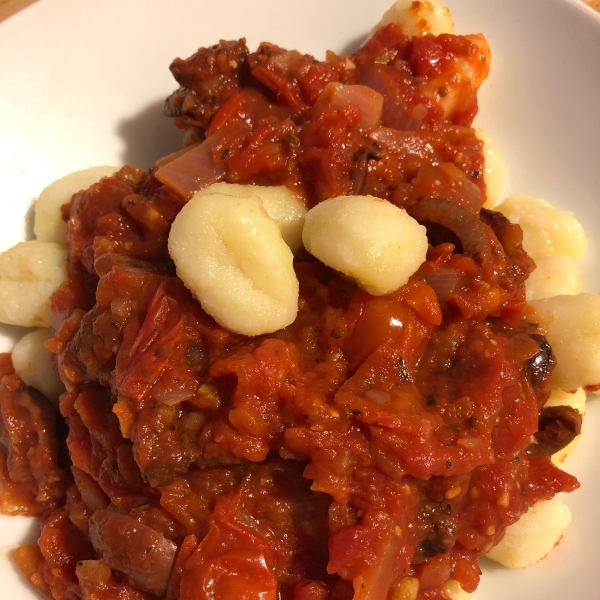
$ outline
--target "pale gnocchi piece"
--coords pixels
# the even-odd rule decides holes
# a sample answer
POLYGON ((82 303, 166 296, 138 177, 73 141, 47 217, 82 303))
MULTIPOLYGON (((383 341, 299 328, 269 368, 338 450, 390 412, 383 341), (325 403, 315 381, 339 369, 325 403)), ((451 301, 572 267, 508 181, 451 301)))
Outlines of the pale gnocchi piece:
POLYGON ((30 327, 50 327, 52 323, 50 297, 67 277, 67 254, 64 248, 55 243, 34 241, 22 242, 0 254, 0 323, 30 327))
POLYGON ((565 254, 557 254, 552 256, 536 259, 536 268, 526 281, 526 297, 527 301, 562 295, 576 295, 582 292, 582 278, 579 263, 573 256, 565 254))
POLYGON ((557 363, 552 375, 552 386, 569 392, 581 387, 600 385, 600 295, 585 293, 574 296, 563 295, 529 302, 535 313, 534 317, 543 329, 556 357, 557 363))
MULTIPOLYGON (((581 387, 573 393, 566 392, 562 390, 552 390, 551 394, 545 406, 569 406, 579 411, 583 417, 585 413, 586 393, 581 387)), ((557 466, 561 464, 574 449, 579 439, 579 434, 573 441, 564 448, 552 455, 551 460, 557 466)))
POLYGON ((250 336, 273 332, 292 323, 297 315, 299 286, 293 267, 293 254, 283 239, 275 221, 269 217, 256 199, 214 193, 210 194, 196 193, 179 213, 172 226, 168 242, 169 253, 176 266, 177 274, 199 301, 205 311, 224 327, 232 331, 250 336))
POLYGON ((86 189, 102 178, 113 175, 120 168, 112 166, 98 166, 74 172, 55 181, 43 189, 35 203, 34 212, 34 234, 39 241, 46 242, 53 242, 64 246, 66 242, 66 225, 61 216, 61 206, 69 202, 74 193, 86 189))
POLYGON ((231 184, 220 182, 206 187, 198 192, 200 195, 217 193, 244 198, 254 198, 258 200, 269 217, 275 220, 281 232, 282 237, 294 254, 302 247, 302 231, 306 210, 304 203, 300 197, 284 186, 266 186, 231 184))
POLYGON ((475 129, 475 136, 483 143, 484 169, 483 176, 486 187, 487 195, 484 205, 485 208, 493 208, 498 202, 500 191, 504 178, 504 172, 499 152, 495 145, 493 145, 488 135, 483 130, 475 129))
POLYGON ((442 589, 442 595, 448 600, 467 600, 472 597, 472 594, 467 592, 462 588, 457 580, 453 579, 449 579, 444 585, 442 589))
POLYGON ((558 495, 549 500, 539 500, 515 523, 507 527, 504 537, 486 556, 491 559, 511 569, 527 567, 543 559, 561 540, 564 531, 571 520, 571 512, 558 495))
POLYGON ((52 364, 52 353, 44 346, 44 342, 53 336, 52 330, 43 328, 27 333, 16 343, 12 352, 12 361, 16 373, 27 385, 37 389, 57 406, 59 395, 66 390, 52 364))
POLYGON ((443 33, 454 34, 454 24, 449 9, 441 4, 436 0, 397 0, 386 12, 374 29, 374 31, 390 23, 396 23, 407 37, 420 36, 426 34, 439 35, 443 33))
POLYGON ((534 260, 558 254, 566 254, 579 259, 584 253, 587 243, 581 224, 574 218, 571 212, 558 210, 543 200, 523 195, 511 195, 495 208, 501 212, 512 222, 520 225, 523 231, 523 247, 534 260))
POLYGON ((306 249, 325 264, 356 280, 358 286, 373 295, 387 295, 402 286, 424 261, 428 245, 425 228, 403 210, 385 200, 369 196, 340 196, 320 203, 307 212, 303 233, 303 241, 306 249))

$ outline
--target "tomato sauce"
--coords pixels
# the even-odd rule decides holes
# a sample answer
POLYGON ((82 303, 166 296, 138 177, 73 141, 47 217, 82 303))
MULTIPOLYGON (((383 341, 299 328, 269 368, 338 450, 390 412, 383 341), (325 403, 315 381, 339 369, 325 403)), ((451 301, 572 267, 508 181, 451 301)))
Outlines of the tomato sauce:
POLYGON ((485 199, 482 146, 470 126, 477 109, 476 91, 487 74, 489 57, 480 38, 445 35, 410 39, 390 24, 348 58, 329 53, 325 61, 264 43, 252 54, 241 40, 203 49, 186 61, 177 59, 171 68, 181 87, 167 100, 165 112, 186 132, 186 178, 177 180, 183 154, 166 158, 148 173, 129 166, 74 196, 63 212, 67 223, 70 276, 54 296, 55 337, 48 343, 67 391, 60 397, 60 415, 13 373, 9 355, 2 358, 1 434, 6 450, 0 468, 3 511, 42 515, 42 532, 38 544, 17 549, 14 556, 31 583, 47 597, 194 600, 384 600, 412 589, 410 598, 440 600, 449 578, 473 592, 479 580, 478 558, 502 538, 504 530, 539 499, 577 488, 577 481, 551 464, 548 452, 531 450, 542 407, 549 394, 554 357, 537 326, 526 319, 524 282, 535 265, 522 249, 520 229, 481 205, 485 199), (303 251, 294 260, 301 290, 296 322, 275 334, 249 338, 227 331, 209 317, 177 277, 167 250, 169 226, 196 186, 218 181, 290 186, 310 205, 340 194, 375 194, 396 204, 427 226, 430 245, 426 261, 404 286, 386 297, 372 297, 303 251))

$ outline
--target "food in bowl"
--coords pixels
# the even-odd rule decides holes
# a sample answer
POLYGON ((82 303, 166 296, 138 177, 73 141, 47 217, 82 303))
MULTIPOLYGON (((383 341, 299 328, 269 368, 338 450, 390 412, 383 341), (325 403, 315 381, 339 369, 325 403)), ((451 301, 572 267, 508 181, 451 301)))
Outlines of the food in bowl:
MULTIPOLYGON (((15 558, 35 588, 52 597, 280 598, 304 599, 456 598, 474 590, 479 578, 478 557, 492 549, 524 512, 578 486, 576 479, 555 467, 550 457, 577 437, 580 412, 564 406, 544 408, 553 384, 554 363, 549 324, 539 324, 524 295, 534 263, 522 246, 522 230, 497 212, 481 208, 488 198, 483 140, 470 126, 477 109, 476 92, 488 72, 490 53, 483 36, 406 35, 396 23, 383 26, 354 55, 321 61, 265 43, 251 54, 242 40, 205 48, 186 61, 175 60, 172 69, 181 87, 167 101, 166 110, 186 132, 186 149, 160 161, 148 174, 129 165, 75 192, 63 207, 69 275, 51 295, 52 334, 46 342, 66 390, 59 396, 61 419, 4 356, 1 394, 7 452, 2 495, 4 510, 43 515, 39 544, 18 549, 15 558), (386 257, 404 268, 395 289, 373 277, 386 257), (292 214, 294 240, 300 227, 304 249, 285 240, 281 214, 292 214), (224 260, 241 275, 239 288, 227 274, 204 287, 224 260), (399 239, 383 234, 396 215, 408 234, 399 239), (272 207, 263 188, 277 188, 287 199, 272 207), (338 244, 365 248, 355 260, 348 251, 323 252, 338 244), (285 286, 283 322, 277 321, 280 299, 268 304, 285 286), (388 211, 374 226, 368 205, 388 211), (373 244, 355 241, 367 230, 373 244)), ((418 28, 426 3, 411 3, 405 21, 418 28)), ((568 383, 577 387, 598 385, 593 374, 568 383)))

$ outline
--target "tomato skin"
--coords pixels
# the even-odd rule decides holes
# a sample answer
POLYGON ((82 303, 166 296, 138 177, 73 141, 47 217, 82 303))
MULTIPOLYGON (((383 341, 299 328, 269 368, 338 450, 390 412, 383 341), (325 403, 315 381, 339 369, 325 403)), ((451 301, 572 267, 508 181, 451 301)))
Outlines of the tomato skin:
POLYGON ((273 571, 273 560, 271 551, 265 540, 255 535, 243 526, 229 522, 214 524, 196 550, 185 563, 181 578, 179 600, 229 600, 233 599, 246 600, 277 600, 277 584, 273 571))
POLYGON ((355 302, 360 305, 360 316, 349 338, 344 347, 344 351, 354 366, 358 366, 379 346, 387 342, 391 342, 404 353, 404 361, 411 362, 414 354, 418 353, 422 342, 429 334, 433 325, 441 323, 441 313, 433 290, 421 281, 416 280, 408 283, 392 295, 383 297, 373 297, 365 292, 356 293, 355 302))

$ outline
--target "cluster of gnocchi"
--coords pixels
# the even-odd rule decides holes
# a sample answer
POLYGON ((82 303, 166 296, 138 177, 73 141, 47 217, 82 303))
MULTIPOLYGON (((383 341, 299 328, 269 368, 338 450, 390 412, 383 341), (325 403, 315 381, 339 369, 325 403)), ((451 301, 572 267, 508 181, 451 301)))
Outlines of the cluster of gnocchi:
POLYGON ((119 169, 115 167, 94 167, 70 174, 54 182, 44 189, 35 203, 34 228, 36 239, 20 243, 0 254, 0 323, 30 328, 35 328, 20 339, 13 349, 12 360, 16 372, 26 384, 38 389, 52 401, 56 401, 64 388, 52 364, 51 352, 43 344, 52 334, 52 317, 50 303, 51 297, 67 276, 66 226, 61 216, 61 206, 69 202, 73 194, 92 185, 103 177, 111 175, 119 169))
MULTIPOLYGON (((537 267, 526 282, 526 297, 533 312, 532 319, 541 325, 557 359, 557 365, 552 376, 553 390, 546 406, 568 405, 585 414, 586 388, 600 385, 600 295, 582 293, 582 279, 579 261, 585 250, 587 242, 581 225, 570 212, 558 210, 543 200, 523 195, 513 195, 498 203, 502 174, 501 162, 497 151, 484 133, 477 134, 483 142, 486 165, 484 176, 488 190, 487 207, 500 211, 512 222, 520 225, 523 233, 523 247, 534 260, 537 267)), ((488 557, 510 568, 523 568, 542 560, 560 541, 564 531, 571 519, 571 514, 560 495, 548 501, 539 501, 517 522, 507 528, 504 538, 488 553, 488 557)), ((573 450, 578 438, 552 457, 554 464, 561 464, 573 450)))
POLYGON ((199 301, 206 312, 227 329, 250 336, 273 332, 295 321, 298 305, 298 282, 293 269, 293 255, 302 245, 322 262, 355 280, 358 286, 375 295, 386 295, 403 285, 425 259, 427 244, 426 230, 404 211, 384 200, 370 196, 338 197, 322 202, 306 213, 302 201, 285 187, 244 186, 219 183, 206 187, 195 194, 174 220, 169 237, 169 252, 176 266, 178 275, 199 301))
POLYGON ((495 207, 512 222, 519 224, 523 232, 523 247, 536 262, 536 268, 526 283, 526 297, 534 313, 533 317, 544 329, 557 359, 552 382, 555 389, 573 392, 582 387, 595 388, 600 382, 600 295, 583 293, 581 271, 578 260, 584 253, 587 243, 583 228, 570 212, 558 210, 542 200, 522 195, 512 195, 495 207))

